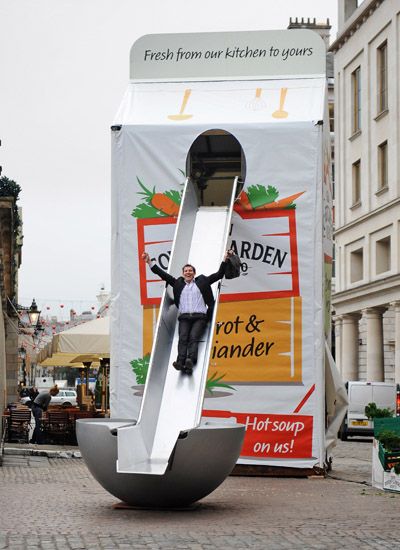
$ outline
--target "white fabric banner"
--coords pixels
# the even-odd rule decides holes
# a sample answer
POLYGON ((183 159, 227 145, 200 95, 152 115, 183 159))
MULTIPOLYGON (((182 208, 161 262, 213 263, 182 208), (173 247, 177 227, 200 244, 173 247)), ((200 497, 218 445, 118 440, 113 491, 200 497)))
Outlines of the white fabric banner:
POLYGON ((194 140, 206 130, 221 129, 232 134, 240 142, 246 162, 246 177, 243 192, 235 207, 229 244, 241 258, 242 272, 238 279, 223 282, 209 369, 203 414, 207 416, 234 417, 246 426, 246 436, 240 460, 243 464, 276 464, 300 468, 323 464, 324 456, 324 307, 323 271, 330 238, 323 222, 324 208, 330 208, 329 195, 323 196, 323 179, 330 170, 322 165, 328 162, 323 136, 324 126, 316 123, 323 118, 325 83, 322 79, 295 79, 286 81, 191 83, 188 89, 184 84, 131 84, 114 123, 122 127, 113 132, 113 297, 111 336, 111 407, 113 418, 138 418, 159 304, 164 286, 139 258, 145 248, 163 269, 167 269, 185 174, 187 155, 194 140))

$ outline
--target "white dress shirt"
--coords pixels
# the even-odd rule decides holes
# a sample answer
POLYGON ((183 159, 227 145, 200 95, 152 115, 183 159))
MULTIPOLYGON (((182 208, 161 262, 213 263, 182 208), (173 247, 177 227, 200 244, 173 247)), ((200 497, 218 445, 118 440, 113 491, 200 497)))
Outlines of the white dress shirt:
POLYGON ((191 283, 185 283, 185 286, 180 296, 179 309, 179 313, 207 313, 207 308, 200 290, 194 281, 189 282, 191 283))

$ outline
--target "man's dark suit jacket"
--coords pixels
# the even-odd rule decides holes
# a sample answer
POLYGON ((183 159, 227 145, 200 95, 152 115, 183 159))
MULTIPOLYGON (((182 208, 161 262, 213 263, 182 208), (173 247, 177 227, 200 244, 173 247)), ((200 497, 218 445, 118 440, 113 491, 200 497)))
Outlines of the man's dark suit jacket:
MULTIPOLYGON (((213 283, 223 278, 225 271, 226 262, 222 262, 218 271, 208 276, 200 275, 194 278, 194 282, 198 287, 207 306, 207 318, 211 319, 212 314, 215 302, 212 291, 211 286, 213 283)), ((158 265, 154 264, 151 268, 152 272, 156 274, 173 288, 174 302, 178 309, 179 307, 180 297, 185 285, 185 279, 181 276, 176 278, 161 269, 158 265)))

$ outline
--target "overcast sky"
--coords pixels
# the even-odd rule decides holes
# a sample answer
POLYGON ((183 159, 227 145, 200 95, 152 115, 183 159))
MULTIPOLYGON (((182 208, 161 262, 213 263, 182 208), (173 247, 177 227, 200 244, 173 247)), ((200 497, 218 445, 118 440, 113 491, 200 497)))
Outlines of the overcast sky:
POLYGON ((202 0, 196 2, 189 0, 0 0, 0 68, 1 72, 0 101, 0 162, 4 175, 16 181, 22 188, 19 204, 23 209, 23 225, 24 241, 19 279, 19 304, 29 305, 34 296, 41 308, 50 307, 49 313, 57 314, 72 307, 79 312, 96 304, 96 296, 102 284, 110 290, 110 141, 109 128, 128 82, 130 46, 143 34, 158 33, 286 29, 290 17, 316 18, 317 22, 324 22, 328 16, 332 25, 332 41, 337 29, 337 0, 286 0, 279 2, 268 0, 202 0))

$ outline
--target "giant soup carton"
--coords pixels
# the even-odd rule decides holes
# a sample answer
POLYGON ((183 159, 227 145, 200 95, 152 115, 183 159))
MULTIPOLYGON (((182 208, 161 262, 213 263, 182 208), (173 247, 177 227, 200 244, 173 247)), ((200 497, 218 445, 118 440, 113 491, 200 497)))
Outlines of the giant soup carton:
POLYGON ((315 32, 295 30, 144 36, 134 44, 131 54, 131 81, 112 128, 113 156, 113 304, 111 332, 111 414, 119 418, 138 418, 159 305, 164 285, 139 258, 144 249, 167 270, 183 184, 193 162, 189 152, 201 135, 212 150, 216 143, 223 150, 213 136, 228 136, 240 145, 242 187, 233 214, 229 245, 241 258, 241 277, 223 282, 210 361, 203 416, 233 417, 246 426, 246 436, 239 464, 310 468, 323 465, 325 452, 324 348, 330 333, 330 285, 332 262, 332 221, 330 167, 330 148, 325 75, 325 45, 315 32))

